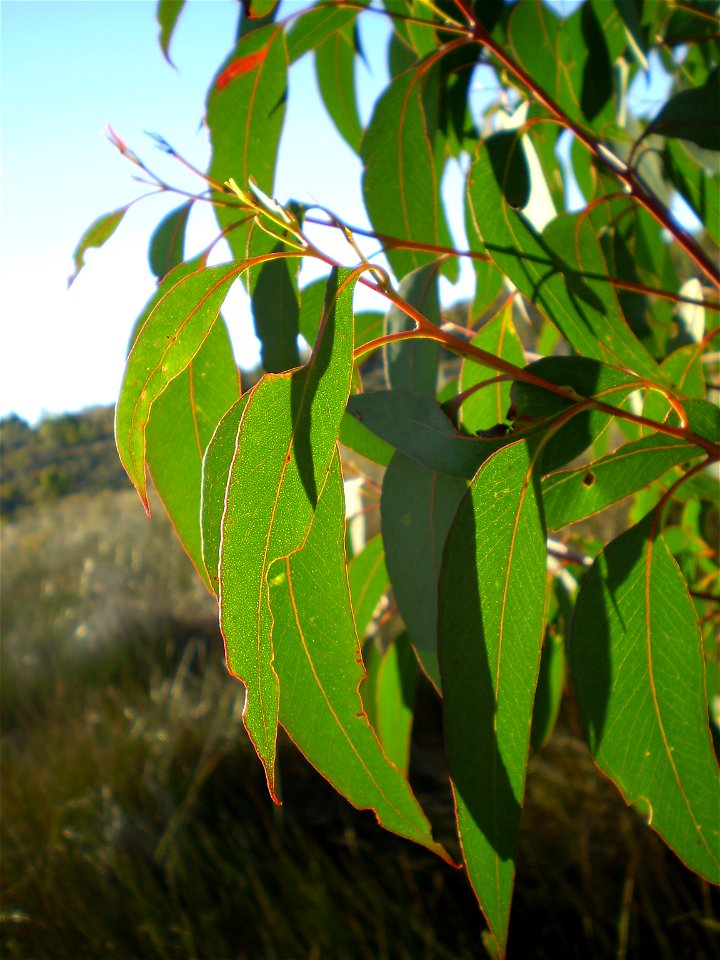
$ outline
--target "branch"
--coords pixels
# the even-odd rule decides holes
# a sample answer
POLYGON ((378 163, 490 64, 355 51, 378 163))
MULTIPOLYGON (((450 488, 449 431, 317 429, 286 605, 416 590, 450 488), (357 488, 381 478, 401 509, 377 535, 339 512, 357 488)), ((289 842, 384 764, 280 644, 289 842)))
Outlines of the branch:
POLYGON ((693 237, 673 220, 669 212, 648 189, 635 169, 627 165, 595 137, 567 115, 563 109, 538 85, 534 79, 501 48, 478 20, 473 17, 471 21, 473 38, 488 49, 519 82, 559 121, 577 137, 603 165, 616 175, 630 196, 636 200, 672 236, 694 262, 713 282, 716 286, 720 286, 720 269, 705 253, 693 237))

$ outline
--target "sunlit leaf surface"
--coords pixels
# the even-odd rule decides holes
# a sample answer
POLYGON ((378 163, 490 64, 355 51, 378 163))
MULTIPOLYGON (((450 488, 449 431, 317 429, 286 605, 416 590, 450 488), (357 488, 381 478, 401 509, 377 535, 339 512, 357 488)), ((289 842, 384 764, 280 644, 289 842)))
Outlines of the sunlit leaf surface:
POLYGON ((543 639, 546 580, 545 533, 532 451, 522 440, 497 452, 482 466, 460 506, 445 543, 439 590, 439 654, 444 702, 446 744, 463 854, 473 888, 502 954, 505 946, 515 871, 515 853, 525 781, 534 698, 543 639))
POLYGON ((272 563, 302 547, 332 461, 349 390, 352 367, 353 331, 352 299, 355 276, 348 271, 334 272, 328 282, 323 319, 313 354, 306 366, 286 374, 266 375, 252 391, 241 420, 226 493, 220 556, 220 621, 226 645, 228 668, 246 684, 247 696, 243 721, 264 765, 271 794, 275 797, 274 772, 279 695, 278 679, 273 666, 272 619, 268 602, 268 572, 272 563))
POLYGON ((570 651, 574 687, 588 741, 600 768, 616 783, 628 803, 635 805, 687 865, 715 883, 720 882, 720 775, 709 731, 701 638, 696 614, 683 577, 656 526, 653 512, 613 542, 601 553, 581 588, 572 625, 570 651))

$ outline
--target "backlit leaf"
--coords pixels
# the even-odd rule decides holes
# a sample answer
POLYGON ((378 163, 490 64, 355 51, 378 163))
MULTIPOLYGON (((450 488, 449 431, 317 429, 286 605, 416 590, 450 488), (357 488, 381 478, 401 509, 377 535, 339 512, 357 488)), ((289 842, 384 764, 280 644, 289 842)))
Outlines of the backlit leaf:
POLYGON ((228 668, 248 688, 243 721, 264 766, 271 795, 276 799, 274 773, 279 695, 278 679, 273 666, 272 621, 268 601, 268 572, 273 562, 301 548, 330 468, 350 386, 353 343, 352 297, 356 275, 348 271, 334 271, 329 279, 321 329, 312 355, 306 366, 284 374, 265 375, 253 389, 242 416, 225 498, 220 557, 220 621, 226 646, 228 668))
POLYGON ((306 9, 295 19, 287 34, 287 45, 290 63, 293 63, 310 51, 316 48, 335 33, 345 28, 355 20, 359 11, 357 7, 366 5, 368 0, 358 0, 354 8, 345 8, 327 3, 320 3, 306 9))
POLYGON ((201 535, 203 560, 208 580, 214 593, 219 594, 219 569, 220 547, 226 488, 234 455, 241 418, 251 394, 249 391, 238 399, 219 422, 205 451, 202 467, 201 518, 201 535))
POLYGON ((655 433, 637 441, 625 444, 612 453, 582 467, 551 474, 543 480, 543 498, 547 527, 552 530, 559 530, 568 525, 593 515, 648 485, 672 467, 702 455, 702 451, 691 444, 660 433, 655 433))
POLYGON ((532 452, 523 440, 498 451, 480 468, 454 519, 444 549, 439 592, 439 654, 444 706, 446 744, 463 855, 472 885, 500 951, 504 956, 515 869, 515 851, 523 798, 535 691, 543 639, 546 581, 545 536, 532 452))
POLYGON ((353 612, 358 636, 364 638, 373 615, 388 586, 388 574, 385 562, 384 546, 382 538, 379 534, 369 539, 362 551, 353 558, 348 567, 348 573, 353 612))
POLYGON ((166 59, 171 63, 169 52, 170 44, 174 30, 181 12, 184 6, 185 0, 158 0, 156 11, 156 16, 157 22, 160 28, 159 40, 162 51, 166 59))
MULTIPOLYGON (((434 395, 436 390, 439 354, 437 341, 424 340, 405 340, 389 344, 384 348, 387 378, 392 389, 434 395)), ((439 265, 437 261, 415 270, 403 278, 398 287, 398 294, 434 324, 440 325, 441 319, 438 285, 439 265)), ((386 331, 388 335, 412 329, 416 326, 405 313, 392 304, 386 318, 386 331)))
POLYGON ((347 412, 342 421, 339 440, 342 445, 373 462, 384 466, 388 464, 393 455, 394 451, 391 446, 364 426, 356 417, 347 412))
POLYGON ((115 416, 115 431, 120 459, 147 509, 147 495, 145 471, 145 433, 152 405, 173 379, 185 370, 199 350, 213 327, 229 288, 246 267, 243 263, 224 264, 210 268, 204 267, 202 257, 180 265, 163 280, 141 315, 138 332, 128 357, 115 416))
MULTIPOLYGON (((268 24, 243 36, 216 76, 207 98, 207 124, 210 134, 212 153, 208 176, 216 183, 223 184, 232 177, 244 191, 251 176, 264 193, 272 197, 277 151, 283 124, 287 91, 287 54, 284 31, 280 25, 268 24)), ((246 218, 247 214, 233 206, 215 205, 214 211, 221 228, 228 228, 246 218)), ((229 233, 228 241, 236 257, 243 258, 248 255, 247 238, 250 227, 248 223, 229 233)), ((235 202, 228 193, 218 194, 218 200, 235 202)))
POLYGON ((435 687, 440 690, 440 678, 437 654, 437 593, 442 553, 448 531, 468 485, 464 480, 427 470, 398 452, 393 458, 384 477, 381 502, 382 531, 386 549, 386 561, 395 599, 406 626, 409 637, 424 671, 435 687))
POLYGON ((153 405, 146 433, 146 460, 153 482, 177 535, 199 574, 212 590, 203 559, 201 539, 200 507, 203 456, 218 423, 239 397, 239 377, 227 329, 222 317, 218 317, 201 347, 189 365, 168 387, 153 405))
POLYGON ((548 742, 554 730, 562 702, 566 676, 566 661, 565 648, 568 614, 572 609, 566 590, 558 578, 554 578, 551 588, 550 599, 550 606, 542 649, 539 673, 535 696, 531 733, 531 746, 538 751, 548 742))
MULTIPOLYGON (((597 399, 615 408, 621 407, 623 402, 638 385, 636 378, 624 370, 591 359, 579 357, 545 357, 528 365, 527 370, 557 385, 573 388, 580 397, 597 399)), ((596 440, 608 426, 612 418, 610 413, 593 409, 583 411, 580 404, 575 408, 582 411, 570 417, 568 421, 557 430, 544 446, 542 457, 543 473, 551 472, 580 454, 596 440)), ((569 413, 575 405, 558 395, 521 381, 515 381, 511 389, 513 415, 519 424, 532 424, 535 420, 548 424, 557 416, 569 413)))
POLYGON ((372 715, 369 704, 366 709, 385 753, 396 766, 407 774, 410 760, 410 744, 414 712, 414 704, 418 675, 418 664, 407 634, 403 633, 384 650, 373 657, 373 668, 368 670, 368 676, 363 695, 364 704, 372 699, 372 715))
POLYGON ((358 690, 365 673, 353 620, 344 556, 344 509, 339 458, 335 455, 304 548, 286 559, 278 559, 269 570, 269 589, 274 629, 275 666, 282 688, 280 719, 289 736, 321 774, 358 809, 372 809, 382 827, 415 841, 448 860, 443 848, 433 840, 430 827, 401 770, 387 759, 367 719, 358 690))
POLYGON ((193 205, 193 201, 188 201, 170 213, 163 219, 155 230, 151 238, 149 252, 149 259, 150 267, 157 280, 163 279, 169 271, 177 266, 182 262, 186 229, 189 215, 193 205))
POLYGON ((601 120, 611 120, 613 81, 610 58, 604 33, 598 21, 593 5, 586 3, 567 17, 561 17, 539 0, 529 0, 516 6, 509 21, 508 34, 511 49, 516 59, 546 93, 576 121, 594 121, 595 129, 601 120))
MULTIPOLYGON (((297 277, 300 267, 300 259, 278 259, 263 263, 254 272, 250 279, 253 318, 256 335, 261 342, 261 365, 267 373, 281 372, 298 366, 300 361, 297 343, 299 328, 299 308, 297 291, 297 277)), ((281 252, 284 246, 281 242, 272 247, 273 252, 281 252)))
MULTIPOLYGON (((363 191, 366 206, 374 228, 379 232, 427 243, 449 245, 450 241, 439 193, 440 174, 435 157, 439 85, 437 69, 419 69, 406 72, 395 78, 377 103, 372 118, 361 143, 361 156, 364 164, 363 191)), ((434 260, 436 255, 419 251, 387 248, 387 257, 397 277, 401 278, 415 269, 434 260)))
POLYGON ((318 84, 325 106, 333 121, 338 132, 355 152, 359 151, 362 129, 358 113, 355 85, 355 61, 356 55, 353 26, 349 26, 334 33, 315 49, 315 64, 318 84))
POLYGON ((670 98, 650 124, 647 131, 695 143, 702 148, 716 151, 720 150, 720 69, 716 68, 703 86, 692 89, 680 91, 670 98))
POLYGON ((542 313, 551 320, 579 353, 653 377, 659 378, 658 367, 627 325, 610 284, 601 280, 609 274, 597 237, 588 218, 562 213, 549 224, 541 237, 521 214, 511 208, 505 200, 505 180, 514 168, 513 159, 520 149, 517 134, 500 133, 483 142, 478 148, 471 166, 467 187, 472 224, 501 270, 542 313))
POLYGON ((694 211, 716 243, 720 245, 720 178, 717 173, 714 155, 710 153, 704 153, 687 141, 667 139, 664 150, 665 168, 668 177, 694 211))
POLYGON ((661 535, 657 535, 653 513, 612 542, 596 561, 581 588, 572 625, 570 655, 576 697, 590 747, 600 768, 615 782, 628 804, 633 804, 686 864, 712 882, 720 883, 720 777, 709 731, 701 639, 696 614, 685 582, 661 535))
POLYGON ((68 287, 72 284, 85 264, 85 254, 88 249, 100 247, 113 235, 131 204, 127 205, 102 216, 95 220, 86 230, 77 245, 73 254, 73 259, 75 267, 74 273, 68 278, 68 287))
MULTIPOLYGON (((481 389, 464 399, 461 409, 461 422, 469 433, 481 429, 488 429, 506 420, 510 402, 511 382, 502 382, 481 389)), ((481 349, 521 367, 525 365, 524 352, 513 323, 513 308, 510 302, 502 311, 483 325, 471 343, 481 349)), ((500 373, 464 357, 461 370, 459 388, 462 392, 489 379, 497 377, 500 373)))

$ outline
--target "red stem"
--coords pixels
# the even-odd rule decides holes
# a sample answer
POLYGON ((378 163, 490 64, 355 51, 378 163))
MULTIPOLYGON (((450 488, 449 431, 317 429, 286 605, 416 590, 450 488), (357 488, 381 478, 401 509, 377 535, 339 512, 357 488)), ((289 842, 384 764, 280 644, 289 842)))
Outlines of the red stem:
MULTIPOLYGON (((664 228, 670 233, 693 261, 713 282, 716 286, 720 286, 720 270, 690 235, 672 219, 668 211, 646 187, 636 171, 622 162, 581 126, 571 119, 559 105, 539 86, 523 67, 516 63, 495 41, 480 22, 472 18, 473 39, 486 47, 528 90, 543 106, 584 144, 594 156, 616 175, 633 198, 664 228)), ((464 0, 456 0, 457 4, 464 0)))
MULTIPOLYGON (((461 250, 445 245, 409 240, 359 227, 343 224, 351 233, 377 240, 387 247, 411 250, 436 254, 461 257, 486 262, 494 262, 490 254, 467 250, 461 250)), ((713 311, 720 312, 720 301, 710 300, 699 300, 643 284, 614 277, 589 274, 582 274, 590 279, 608 283, 620 289, 639 294, 653 296, 670 301, 704 307, 713 311)), ((306 217, 304 221, 323 226, 337 228, 340 222, 332 223, 318 218, 306 217)), ((602 202, 608 198, 599 198, 602 202)))

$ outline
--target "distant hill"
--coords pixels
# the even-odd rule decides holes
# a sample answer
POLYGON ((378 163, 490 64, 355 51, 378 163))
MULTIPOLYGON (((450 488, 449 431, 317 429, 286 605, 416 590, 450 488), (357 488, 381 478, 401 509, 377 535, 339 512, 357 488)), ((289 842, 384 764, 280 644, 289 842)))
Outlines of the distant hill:
POLYGON ((14 414, 0 420, 0 518, 9 519, 41 501, 54 500, 72 493, 126 488, 129 482, 118 458, 113 435, 113 406, 97 406, 78 413, 47 417, 34 429, 14 414))

